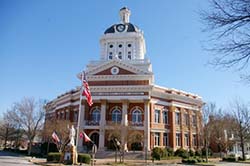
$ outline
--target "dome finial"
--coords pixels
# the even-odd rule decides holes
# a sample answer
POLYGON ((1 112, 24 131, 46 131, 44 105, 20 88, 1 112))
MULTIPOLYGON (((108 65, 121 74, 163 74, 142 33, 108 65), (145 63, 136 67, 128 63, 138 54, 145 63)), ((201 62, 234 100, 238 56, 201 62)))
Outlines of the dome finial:
POLYGON ((126 7, 124 7, 120 9, 120 14, 121 22, 125 24, 125 23, 129 23, 129 17, 131 13, 129 9, 126 7))

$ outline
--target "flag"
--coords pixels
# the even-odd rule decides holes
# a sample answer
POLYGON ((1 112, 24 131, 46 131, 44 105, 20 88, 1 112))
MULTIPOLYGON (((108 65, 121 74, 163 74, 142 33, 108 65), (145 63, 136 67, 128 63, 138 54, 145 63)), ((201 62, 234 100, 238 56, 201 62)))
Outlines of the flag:
POLYGON ((55 131, 52 133, 52 137, 55 142, 58 143, 60 142, 60 140, 56 132, 55 131))
POLYGON ((83 130, 81 133, 80 131, 80 138, 84 138, 84 141, 87 142, 93 142, 87 135, 83 130))
POLYGON ((93 103, 91 94, 88 83, 85 76, 85 72, 83 72, 82 77, 82 81, 83 85, 82 86, 83 90, 82 88, 82 96, 86 96, 87 102, 89 106, 92 106, 93 103))

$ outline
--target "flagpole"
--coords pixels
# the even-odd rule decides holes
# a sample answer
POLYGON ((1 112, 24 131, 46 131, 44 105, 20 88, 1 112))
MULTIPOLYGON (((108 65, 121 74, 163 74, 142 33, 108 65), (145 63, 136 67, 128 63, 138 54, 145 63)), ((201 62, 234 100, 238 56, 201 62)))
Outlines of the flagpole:
MULTIPOLYGON (((82 91, 82 87, 80 87, 80 97, 79 108, 78 115, 77 130, 76 145, 77 150, 76 151, 77 153, 78 147, 79 136, 80 130, 80 125, 81 119, 82 105, 82 93, 81 95, 82 91)), ((85 76, 82 76, 86 73, 82 72, 81 75, 81 85, 83 81, 83 77, 85 76)))

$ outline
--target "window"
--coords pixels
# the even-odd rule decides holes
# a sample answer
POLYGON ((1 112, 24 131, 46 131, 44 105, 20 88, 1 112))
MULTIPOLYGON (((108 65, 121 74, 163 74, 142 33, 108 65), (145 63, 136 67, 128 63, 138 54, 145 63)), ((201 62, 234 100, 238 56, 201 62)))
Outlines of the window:
POLYGON ((66 111, 66 120, 70 120, 69 119, 70 114, 69 111, 66 111))
POLYGON ((164 124, 168 124, 168 112, 167 111, 163 111, 162 115, 163 119, 163 122, 164 124))
POLYGON ((168 133, 164 133, 163 138, 163 145, 165 146, 169 146, 169 134, 168 133))
POLYGON ((121 48, 122 48, 122 44, 119 44, 118 47, 121 48))
POLYGON ((114 48, 113 47, 112 43, 111 45, 109 45, 110 48, 114 48))
POLYGON ((74 111, 74 115, 73 120, 75 122, 77 122, 78 118, 78 112, 76 111, 74 111))
POLYGON ((181 134, 180 133, 176 133, 176 146, 181 146, 181 134))
POLYGON ((196 115, 192 115, 192 122, 193 126, 196 126, 197 124, 196 115))
POLYGON ((116 108, 116 110, 115 108, 112 112, 112 122, 118 123, 116 122, 121 122, 121 111, 120 110, 116 108))
POLYGON ((122 59, 122 52, 119 52, 118 54, 118 58, 121 59, 122 59))
POLYGON ((193 146, 197 146, 197 135, 195 134, 193 134, 192 143, 193 146))
POLYGON ((189 135, 190 134, 186 133, 184 138, 185 146, 189 146, 189 135))
POLYGON ((60 119, 64 119, 64 112, 61 112, 60 115, 60 119))
POLYGON ((135 109, 132 113, 132 122, 137 123, 143 122, 142 121, 142 114, 140 110, 139 109, 135 109))
POLYGON ((131 59, 131 51, 128 51, 128 59, 132 60, 131 59))
POLYGON ((128 44, 128 47, 131 47, 131 44, 128 44))
POLYGON ((110 60, 114 57, 112 55, 114 54, 111 52, 109 52, 109 55, 108 57, 110 60))
POLYGON ((180 125, 180 112, 176 112, 175 115, 175 124, 180 125))
POLYGON ((189 116, 186 112, 184 115, 184 121, 185 125, 187 125, 188 127, 189 123, 189 116))
POLYGON ((160 121, 160 110, 155 110, 155 123, 159 123, 160 121))
POLYGON ((154 144, 155 146, 159 146, 160 144, 160 133, 156 132, 155 134, 154 132, 154 144))
POLYGON ((92 113, 92 120, 95 122, 99 122, 100 120, 100 110, 97 108, 95 108, 92 113))

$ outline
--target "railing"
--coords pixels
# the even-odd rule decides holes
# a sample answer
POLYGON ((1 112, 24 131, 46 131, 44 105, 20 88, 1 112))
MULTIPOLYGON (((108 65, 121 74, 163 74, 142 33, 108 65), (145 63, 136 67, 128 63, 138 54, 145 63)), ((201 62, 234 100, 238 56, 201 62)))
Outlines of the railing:
POLYGON ((112 121, 106 121, 106 124, 109 125, 121 125, 121 121, 116 122, 112 121))
POLYGON ((100 122, 99 121, 95 121, 89 120, 90 121, 86 121, 85 124, 85 125, 90 126, 99 126, 100 122))
POLYGON ((144 122, 137 122, 129 121, 129 125, 132 126, 144 126, 144 122))

